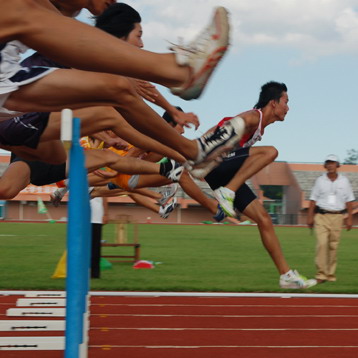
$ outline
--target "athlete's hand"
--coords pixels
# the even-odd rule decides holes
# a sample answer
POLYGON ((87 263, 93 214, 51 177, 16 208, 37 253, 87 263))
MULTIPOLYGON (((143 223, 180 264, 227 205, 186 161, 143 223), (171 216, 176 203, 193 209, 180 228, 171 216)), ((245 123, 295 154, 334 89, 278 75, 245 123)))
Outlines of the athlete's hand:
POLYGON ((99 169, 96 170, 92 172, 93 174, 98 176, 104 179, 110 179, 116 177, 118 174, 118 172, 114 171, 115 172, 110 172, 105 170, 99 169))
POLYGON ((106 142, 108 146, 109 147, 113 147, 120 150, 124 150, 128 151, 129 147, 129 143, 119 137, 115 137, 115 138, 108 139, 106 142))
POLYGON ((155 103, 158 96, 156 88, 154 85, 146 81, 137 79, 131 79, 131 81, 136 91, 140 96, 149 101, 153 103, 155 103))
POLYGON ((172 114, 172 116, 176 123, 189 128, 191 128, 193 125, 196 131, 197 130, 200 124, 200 122, 198 116, 191 112, 186 113, 186 112, 179 111, 179 110, 172 114))

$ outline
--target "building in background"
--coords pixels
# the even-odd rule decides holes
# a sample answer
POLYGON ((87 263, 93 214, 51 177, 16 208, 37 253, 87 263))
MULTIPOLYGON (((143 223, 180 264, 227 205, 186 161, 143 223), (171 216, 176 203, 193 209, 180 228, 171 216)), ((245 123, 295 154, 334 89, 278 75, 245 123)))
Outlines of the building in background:
MULTIPOLYGON (((322 164, 313 164, 278 162, 274 162, 255 175, 248 183, 263 203, 273 220, 274 224, 289 225, 306 225, 306 216, 309 203, 309 194, 315 179, 325 171, 322 164)), ((211 214, 205 209, 179 189, 176 195, 179 204, 177 209, 166 220, 154 215, 147 209, 138 206, 127 196, 109 198, 109 219, 114 219, 119 215, 126 214, 136 218, 138 222, 148 222, 148 217, 152 223, 198 223, 212 220, 211 214)), ((43 221, 48 220, 47 216, 38 213, 37 206, 38 197, 40 197, 46 205, 52 219, 59 221, 66 221, 67 211, 67 194, 64 198, 62 205, 57 208, 52 207, 49 201, 49 194, 57 188, 54 184, 41 187, 30 185, 12 200, 0 202, 0 220, 43 221)), ((343 165, 339 168, 341 173, 348 177, 351 182, 356 199, 358 198, 358 165, 343 165)), ((0 175, 5 169, 9 161, 9 156, 0 156, 0 175)), ((212 192, 206 182, 197 182, 206 194, 212 196, 212 192)), ((354 204, 354 218, 353 225, 358 225, 358 205, 357 200, 354 204)), ((245 220, 244 216, 241 220, 245 220)))

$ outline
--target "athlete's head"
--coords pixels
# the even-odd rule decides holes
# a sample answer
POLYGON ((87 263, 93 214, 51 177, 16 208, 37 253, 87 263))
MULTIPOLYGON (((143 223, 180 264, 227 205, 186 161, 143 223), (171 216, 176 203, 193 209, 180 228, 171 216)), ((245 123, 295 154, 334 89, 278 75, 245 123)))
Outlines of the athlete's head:
POLYGON ((269 105, 273 108, 276 120, 283 121, 289 109, 288 104, 287 86, 283 83, 280 83, 272 81, 267 83, 262 86, 258 102, 254 107, 254 108, 258 109, 262 109, 269 105))
POLYGON ((135 46, 139 47, 143 47, 142 37, 141 18, 138 12, 130 6, 126 4, 122 3, 115 3, 106 9, 100 16, 96 17, 96 26, 104 31, 113 35, 130 43, 135 46))
POLYGON ((260 109, 264 107, 272 100, 278 102, 284 93, 287 92, 287 88, 285 84, 272 81, 265 84, 261 87, 261 90, 258 102, 257 103, 253 108, 260 109))
MULTIPOLYGON (((166 111, 165 111, 162 117, 165 121, 173 127, 179 134, 183 134, 185 130, 184 131, 184 127, 176 122, 170 114, 166 111)), ((175 108, 182 112, 183 112, 182 108, 181 107, 177 107, 175 108)))

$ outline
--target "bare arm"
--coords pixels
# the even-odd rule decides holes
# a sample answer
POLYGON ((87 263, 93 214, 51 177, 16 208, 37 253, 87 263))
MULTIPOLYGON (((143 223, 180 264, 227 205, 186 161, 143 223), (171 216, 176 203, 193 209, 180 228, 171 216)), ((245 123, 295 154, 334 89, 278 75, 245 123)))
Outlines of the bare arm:
POLYGON ((199 128, 200 123, 198 118, 194 113, 190 112, 183 112, 179 110, 174 106, 170 104, 162 94, 156 89, 153 90, 157 93, 155 103, 169 113, 176 123, 186 127, 190 128, 191 124, 194 125, 195 129, 199 128))
MULTIPOLYGON (((176 151, 149 137, 143 134, 137 130, 129 124, 122 118, 120 123, 121 131, 121 136, 129 142, 137 147, 142 149, 146 151, 151 151, 165 155, 172 158, 174 152, 176 155, 180 155, 176 151)), ((182 158, 181 162, 185 162, 185 158, 181 156, 182 158)), ((176 156, 173 157, 176 158, 176 156)))
POLYGON ((103 198, 103 206, 104 210, 103 219, 103 224, 107 224, 108 222, 108 202, 107 198, 103 198))
POLYGON ((307 224, 309 228, 313 228, 314 224, 314 211, 316 206, 316 202, 312 200, 311 199, 310 203, 307 216, 307 224))
POLYGON ((145 99, 159 106, 169 113, 176 123, 186 127, 191 127, 191 123, 197 129, 200 124, 198 117, 194 113, 190 112, 183 112, 179 110, 174 106, 168 102, 164 96, 157 90, 155 86, 150 83, 146 81, 135 79, 130 78, 131 81, 137 93, 145 99))
POLYGON ((353 202, 351 201, 346 203, 347 213, 348 214, 345 220, 346 227, 347 231, 351 230, 353 221, 353 202))
POLYGON ((128 144, 129 143, 117 136, 112 136, 106 131, 101 131, 91 135, 94 138, 100 141, 105 143, 107 147, 114 147, 117 149, 128 150, 128 144))

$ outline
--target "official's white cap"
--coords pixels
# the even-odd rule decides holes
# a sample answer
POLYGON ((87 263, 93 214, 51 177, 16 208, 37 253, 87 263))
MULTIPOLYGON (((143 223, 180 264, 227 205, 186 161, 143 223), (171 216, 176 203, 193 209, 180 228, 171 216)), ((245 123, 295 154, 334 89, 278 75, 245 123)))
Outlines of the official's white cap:
POLYGON ((339 159, 338 156, 334 155, 335 154, 331 154, 327 156, 325 160, 325 162, 330 161, 339 163, 339 159))

